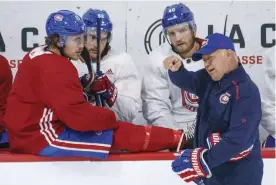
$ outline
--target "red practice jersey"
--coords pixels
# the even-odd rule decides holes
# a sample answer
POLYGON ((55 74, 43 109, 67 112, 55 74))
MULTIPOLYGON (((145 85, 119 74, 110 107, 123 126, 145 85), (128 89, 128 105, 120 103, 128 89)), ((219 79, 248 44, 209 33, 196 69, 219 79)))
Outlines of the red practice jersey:
POLYGON ((117 121, 115 115, 112 111, 102 107, 96 107, 85 101, 83 94, 83 90, 76 69, 69 60, 64 57, 44 50, 44 47, 37 47, 26 55, 23 60, 16 75, 12 89, 8 98, 5 119, 6 126, 8 130, 9 134, 10 151, 20 153, 26 153, 37 154, 44 148, 49 145, 66 145, 66 143, 60 143, 57 137, 64 129, 65 125, 74 130, 83 132, 88 131, 99 131, 117 128, 117 121))
POLYGON ((13 78, 12 76, 12 72, 9 65, 8 60, 4 57, 0 55, 0 134, 4 129, 4 124, 3 122, 4 116, 6 109, 6 103, 8 95, 12 87, 12 82, 13 78))

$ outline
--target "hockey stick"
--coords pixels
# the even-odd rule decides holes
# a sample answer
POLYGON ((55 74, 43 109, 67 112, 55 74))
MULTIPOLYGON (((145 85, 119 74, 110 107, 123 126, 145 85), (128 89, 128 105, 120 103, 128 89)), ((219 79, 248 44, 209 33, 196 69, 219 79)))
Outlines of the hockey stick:
MULTIPOLYGON (((97 31, 96 29, 97 35, 97 55, 96 68, 96 72, 98 75, 101 71, 100 70, 100 48, 101 32, 101 18, 98 17, 97 20, 97 31)), ((96 100, 96 105, 99 106, 103 106, 100 96, 97 95, 95 96, 96 100)))
POLYGON ((100 48, 101 32, 101 28, 100 26, 101 22, 101 18, 97 18, 97 64, 96 62, 97 66, 97 73, 100 72, 100 48))
POLYGON ((92 73, 92 67, 91 60, 88 50, 84 47, 82 52, 81 55, 81 56, 83 60, 84 63, 85 61, 86 66, 87 66, 89 74, 90 73, 92 73))
MULTIPOLYGON (((89 73, 92 73, 92 63, 90 55, 88 50, 84 47, 82 52, 81 55, 81 59, 86 65, 89 73)), ((100 60, 99 56, 100 50, 99 51, 100 46, 99 48, 100 36, 98 39, 98 33, 100 30, 100 26, 97 26, 97 73, 100 72, 100 60)), ((95 95, 96 105, 99 106, 103 106, 101 100, 100 96, 99 95, 95 95)), ((101 25, 98 22, 99 18, 97 20, 97 25, 101 25)))

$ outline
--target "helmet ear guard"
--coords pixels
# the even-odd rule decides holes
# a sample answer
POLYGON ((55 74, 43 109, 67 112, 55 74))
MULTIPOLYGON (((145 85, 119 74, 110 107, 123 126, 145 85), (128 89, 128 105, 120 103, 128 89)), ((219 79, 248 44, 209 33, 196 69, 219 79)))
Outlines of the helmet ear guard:
POLYGON ((68 37, 56 34, 52 34, 54 35, 51 35, 47 37, 45 37, 45 44, 50 47, 53 46, 56 48, 66 47, 65 46, 66 38, 68 37))

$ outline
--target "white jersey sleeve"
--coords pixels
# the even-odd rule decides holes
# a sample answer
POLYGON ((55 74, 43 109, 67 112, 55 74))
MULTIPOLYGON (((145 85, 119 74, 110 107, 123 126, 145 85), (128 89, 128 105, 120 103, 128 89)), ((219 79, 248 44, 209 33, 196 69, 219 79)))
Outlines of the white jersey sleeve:
POLYGON ((117 74, 115 78, 114 83, 118 90, 118 93, 117 98, 115 103, 112 107, 111 109, 116 113, 119 120, 124 121, 131 121, 134 119, 138 112, 140 107, 141 107, 140 102, 139 104, 141 93, 141 79, 138 73, 138 71, 131 56, 125 53, 124 53, 122 57, 122 62, 118 63, 116 67, 116 72, 117 74))
POLYGON ((142 93, 141 95, 143 103, 142 106, 144 118, 151 124, 155 126, 159 126, 169 128, 173 128, 173 129, 177 128, 177 124, 171 113, 172 109, 172 104, 170 100, 170 93, 168 75, 166 70, 163 66, 162 62, 166 57, 166 55, 162 55, 159 51, 153 51, 149 56, 149 62, 150 66, 148 67, 143 79, 142 84, 142 93))
MULTIPOLYGON (((138 71, 131 56, 126 53, 120 53, 113 50, 110 50, 107 55, 102 58, 101 63, 101 71, 106 74, 106 75, 112 83, 114 83, 117 88, 118 92, 117 98, 114 104, 110 109, 114 111, 118 120, 125 121, 132 121, 137 114, 141 106, 140 100, 141 92, 141 78, 138 73, 138 71)), ((76 68, 80 77, 88 73, 88 70, 86 64, 78 60, 79 61, 71 61, 76 68)), ((96 63, 92 63, 92 70, 95 74, 96 70, 96 63)))
MULTIPOLYGON (((142 86, 143 114, 148 123, 153 125, 158 126, 176 129, 182 129, 186 132, 193 129, 194 124, 196 117, 198 105, 197 101, 198 97, 195 95, 177 87, 171 81, 169 77, 168 72, 163 65, 163 60, 169 56, 175 55, 177 57, 182 58, 180 56, 173 52, 170 46, 162 45, 154 51, 150 53, 149 58, 149 68, 146 72, 143 79, 142 86)), ((204 66, 203 62, 200 61, 196 62, 190 59, 182 60, 182 61, 186 68, 191 71, 196 71, 203 68, 204 66)))
POLYGON ((263 65, 264 85, 264 89, 261 96, 262 96, 262 116, 261 125, 265 128, 267 132, 275 138, 275 87, 275 56, 276 52, 275 51, 275 46, 267 51, 263 57, 263 62, 262 67, 263 65))

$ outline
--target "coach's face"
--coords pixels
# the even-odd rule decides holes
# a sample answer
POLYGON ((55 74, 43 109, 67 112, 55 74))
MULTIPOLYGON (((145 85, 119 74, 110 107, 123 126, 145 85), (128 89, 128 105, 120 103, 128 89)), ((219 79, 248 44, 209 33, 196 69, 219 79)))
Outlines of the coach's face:
POLYGON ((180 54, 189 52, 192 48, 194 44, 195 40, 195 33, 190 29, 189 25, 185 23, 181 23, 167 28, 166 32, 170 40, 173 45, 177 50, 180 54))
POLYGON ((204 62, 205 68, 206 70, 214 81, 219 81, 225 74, 229 72, 229 62, 228 57, 227 50, 221 49, 219 49, 210 54, 203 55, 202 58, 204 62))
MULTIPOLYGON (((96 61, 97 57, 97 36, 95 31, 88 31, 85 38, 86 39, 85 46, 87 50, 88 50, 90 55, 92 59, 92 61, 96 61)), ((108 41, 108 34, 107 32, 103 32, 101 33, 100 46, 100 56, 105 48, 108 41)))

